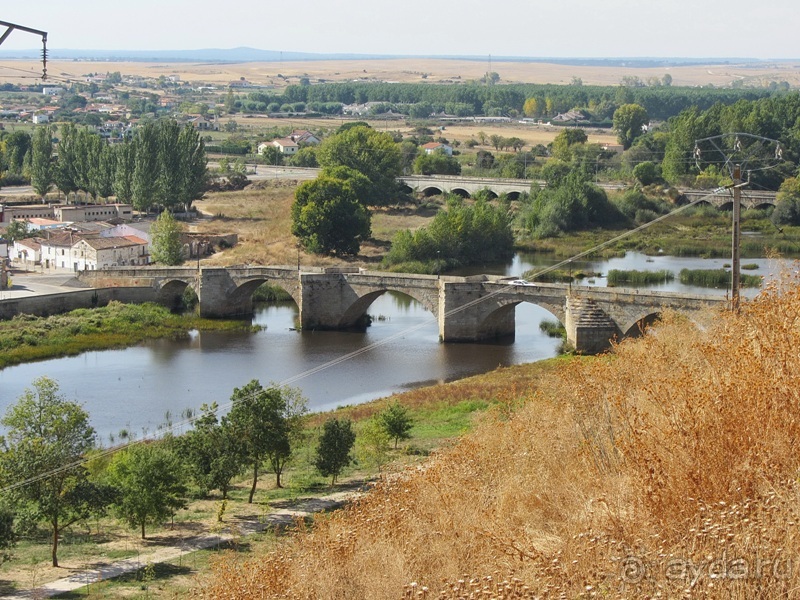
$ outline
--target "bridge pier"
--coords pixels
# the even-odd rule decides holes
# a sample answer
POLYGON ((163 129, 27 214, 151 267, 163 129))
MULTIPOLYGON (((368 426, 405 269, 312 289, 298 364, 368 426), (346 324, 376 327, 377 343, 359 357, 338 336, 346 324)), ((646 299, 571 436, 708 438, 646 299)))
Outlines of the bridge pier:
POLYGON ((363 313, 351 310, 348 317, 348 309, 359 302, 359 296, 346 279, 342 273, 305 273, 300 275, 301 283, 301 293, 299 305, 299 316, 302 329, 315 330, 333 330, 354 326, 363 313))
POLYGON ((439 303, 439 337, 441 342, 473 342, 509 337, 513 338, 515 334, 515 304, 500 304, 494 298, 463 308, 463 306, 490 294, 491 290, 486 289, 482 280, 472 283, 452 282, 443 282, 440 288, 439 303))
POLYGON ((253 312, 252 296, 248 294, 237 293, 238 286, 231 276, 229 270, 223 267, 204 267, 200 270, 199 283, 197 294, 199 302, 200 316, 206 318, 225 318, 249 315, 253 312))
POLYGON ((619 327, 596 303, 589 299, 577 297, 569 297, 567 301, 564 325, 567 333, 567 342, 580 354, 597 354, 610 348, 612 339, 619 339, 621 335, 619 327))

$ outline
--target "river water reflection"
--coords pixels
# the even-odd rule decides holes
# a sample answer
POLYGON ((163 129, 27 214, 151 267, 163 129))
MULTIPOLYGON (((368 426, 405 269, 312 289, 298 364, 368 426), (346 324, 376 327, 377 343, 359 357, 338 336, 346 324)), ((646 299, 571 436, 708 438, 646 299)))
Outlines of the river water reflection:
MULTIPOLYGON (((81 355, 10 367, 0 371, 0 415, 37 376, 46 375, 57 380, 67 398, 81 401, 90 414, 93 424, 103 438, 124 428, 142 435, 142 431, 154 432, 169 410, 176 422, 184 408, 197 408, 203 403, 227 403, 233 389, 257 378, 263 383, 288 381, 301 388, 312 410, 322 410, 345 404, 357 403, 423 385, 454 380, 503 366, 534 361, 555 355, 559 342, 540 333, 539 322, 554 318, 544 309, 527 303, 516 307, 517 334, 514 342, 482 344, 439 344, 438 328, 433 315, 407 296, 389 293, 378 298, 368 310, 374 322, 365 332, 299 332, 293 329, 298 310, 294 303, 259 307, 252 321, 266 328, 259 333, 194 333, 188 341, 158 340, 132 348, 85 353, 81 355), (352 353, 353 357, 313 373, 317 369, 352 353)), ((692 268, 717 268, 727 261, 646 256, 630 253, 626 258, 592 262, 574 267, 604 273, 610 268, 669 269, 692 268)), ((547 263, 547 259, 521 254, 511 264, 483 270, 514 276, 547 263)), ((754 273, 763 275, 780 269, 780 264, 764 259, 746 260, 761 265, 754 273)), ((719 294, 725 292, 682 286, 675 282, 656 289, 719 294)), ((597 277, 592 284, 605 285, 604 277, 597 277)))

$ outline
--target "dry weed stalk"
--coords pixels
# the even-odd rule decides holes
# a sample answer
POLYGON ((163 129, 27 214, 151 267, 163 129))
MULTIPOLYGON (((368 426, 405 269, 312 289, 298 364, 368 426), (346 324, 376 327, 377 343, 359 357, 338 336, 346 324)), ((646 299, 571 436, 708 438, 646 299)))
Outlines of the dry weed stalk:
POLYGON ((292 537, 272 554, 243 563, 224 558, 204 592, 213 598, 643 598, 647 597, 758 598, 791 597, 800 586, 798 555, 800 441, 800 285, 785 281, 770 288, 737 315, 720 313, 705 331, 678 315, 666 315, 648 336, 618 345, 610 356, 570 362, 556 378, 534 384, 516 382, 492 393, 503 400, 491 419, 456 446, 435 456, 424 469, 414 469, 380 483, 374 491, 347 509, 317 520, 313 530, 292 537), (525 400, 517 409, 514 394, 525 400))

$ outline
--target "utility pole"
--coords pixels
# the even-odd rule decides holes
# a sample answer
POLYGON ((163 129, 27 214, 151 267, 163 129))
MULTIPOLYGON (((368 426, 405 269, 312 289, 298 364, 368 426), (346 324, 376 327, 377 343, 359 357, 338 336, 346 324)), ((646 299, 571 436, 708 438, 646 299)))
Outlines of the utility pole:
POLYGON ((743 182, 741 176, 743 168, 750 172, 748 165, 759 164, 759 170, 773 168, 784 161, 780 141, 744 132, 719 135, 696 140, 693 155, 698 171, 702 171, 704 163, 713 164, 721 159, 729 170, 733 185, 717 189, 714 194, 733 188, 733 199, 731 245, 731 311, 739 311, 741 296, 741 276, 740 253, 741 231, 741 188, 749 183, 749 175, 747 182, 743 182))
POLYGON ((4 26, 8 28, 0 36, 0 46, 5 41, 14 30, 18 30, 37 35, 40 35, 42 39, 42 79, 43 81, 47 79, 47 60, 48 56, 47 47, 47 32, 32 28, 0 20, 0 26, 4 26))
POLYGON ((731 264, 732 278, 731 309, 735 312, 739 310, 740 298, 740 256, 741 216, 741 168, 739 164, 733 165, 733 206, 732 229, 732 257, 731 264))

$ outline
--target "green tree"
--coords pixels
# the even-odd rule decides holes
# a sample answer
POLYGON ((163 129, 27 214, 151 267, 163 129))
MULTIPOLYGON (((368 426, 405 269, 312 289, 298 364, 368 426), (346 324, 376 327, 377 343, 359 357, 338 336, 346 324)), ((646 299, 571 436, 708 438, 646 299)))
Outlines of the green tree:
POLYGON ((133 528, 140 528, 142 540, 146 538, 146 525, 161 523, 170 517, 178 510, 186 506, 186 487, 184 481, 184 467, 176 455, 162 442, 136 444, 115 454, 108 468, 107 481, 117 492, 117 497, 112 506, 116 514, 133 528))
POLYGON ((261 150, 261 155, 264 160, 265 164, 276 166, 283 165, 284 159, 283 155, 280 149, 273 145, 268 145, 261 150))
POLYGON ((52 158, 53 148, 51 127, 38 127, 35 131, 32 142, 31 151, 31 184, 35 192, 43 199, 49 191, 53 183, 53 165, 52 158))
POLYGON ((181 181, 179 201, 187 211, 191 206, 192 202, 201 199, 205 191, 208 177, 207 158, 205 143, 196 129, 188 124, 181 129, 178 139, 178 147, 181 157, 180 167, 181 171, 181 181))
POLYGON ((414 172, 426 175, 434 174, 453 175, 459 175, 461 172, 461 166, 457 159, 449 155, 440 149, 430 153, 424 153, 419 155, 414 162, 414 172))
POLYGON ((368 126, 356 126, 326 138, 318 148, 317 159, 321 167, 345 166, 360 172, 367 177, 372 184, 369 205, 382 205, 392 200, 398 192, 398 185, 396 179, 401 173, 402 163, 399 147, 388 133, 376 131, 368 126))
POLYGON ((148 211, 154 205, 158 192, 159 170, 159 143, 158 134, 155 124, 147 123, 140 127, 134 140, 134 155, 133 162, 134 166, 131 183, 131 196, 134 207, 141 211, 148 211))
POLYGON ((7 551, 15 545, 17 536, 14 530, 14 521, 15 515, 13 510, 6 501, 0 501, 0 564, 12 558, 7 551))
POLYGON ((297 153, 290 158, 289 162, 292 166, 301 167, 306 167, 315 168, 319 166, 316 156, 316 148, 312 146, 306 146, 300 148, 297 153))
POLYGON ((5 487, 14 486, 11 494, 17 507, 24 505, 30 509, 36 519, 47 523, 52 534, 51 551, 52 565, 57 568, 59 538, 63 529, 86 518, 103 502, 95 487, 88 481, 87 472, 80 462, 95 445, 95 430, 90 426, 88 415, 78 403, 67 401, 60 392, 57 382, 45 376, 33 380, 33 389, 27 389, 14 405, 10 406, 0 422, 7 430, 0 459, 0 469, 5 487))
POLYGON ((252 468, 253 479, 248 502, 252 503, 257 485, 260 470, 264 462, 268 461, 276 476, 276 487, 282 487, 280 478, 284 467, 291 455, 293 439, 299 429, 302 417, 305 412, 305 402, 297 390, 274 386, 264 389, 257 380, 253 380, 243 387, 234 389, 231 399, 233 406, 229 414, 230 423, 237 435, 244 445, 247 464, 252 468))
POLYGON ((299 238, 300 242, 307 251, 318 254, 333 253, 337 255, 353 255, 358 253, 362 241, 368 238, 371 232, 369 213, 359 200, 359 192, 356 185, 345 179, 340 179, 323 173, 314 180, 302 183, 297 189, 292 209, 292 233, 299 238))
POLYGON ((23 131, 15 131, 8 136, 3 140, 5 145, 5 156, 9 172, 18 175, 22 175, 25 164, 25 158, 29 153, 31 148, 32 140, 31 136, 27 133, 23 131))
POLYGON ((156 145, 158 154, 157 183, 154 191, 155 193, 154 204, 159 205, 164 208, 173 209, 181 204, 184 196, 183 191, 186 180, 184 160, 179 148, 178 140, 181 130, 176 121, 169 119, 165 119, 158 122, 158 126, 156 130, 156 145))
POLYGON ((115 159, 115 170, 114 175, 113 188, 117 201, 123 203, 128 203, 132 202, 132 191, 133 175, 135 167, 135 144, 127 140, 125 142, 112 146, 113 155, 115 159))
POLYGON ((574 146, 587 143, 588 137, 586 133, 583 129, 573 128, 568 128, 560 132, 554 139, 552 143, 552 155, 554 159, 566 162, 571 162, 574 157, 574 146))
POLYGON ((171 266, 183 263, 183 253, 181 239, 182 227, 174 218, 168 210, 164 210, 155 221, 152 226, 150 232, 152 241, 151 246, 153 259, 159 264, 171 266))
POLYGON ((4 236, 8 241, 13 242, 17 240, 35 236, 36 231, 29 229, 29 224, 27 221, 19 220, 14 220, 8 224, 4 236))
POLYGON ((624 104, 615 111, 613 117, 613 129, 617 133, 619 142, 623 145, 624 149, 628 149, 636 138, 643 134, 643 127, 648 123, 649 117, 646 109, 640 105, 631 103, 632 104, 624 104))
POLYGON ((390 446, 390 438, 378 417, 373 417, 365 422, 357 435, 355 451, 359 464, 366 466, 380 469, 388 461, 390 446))
POLYGON ((315 465, 323 477, 332 476, 332 485, 336 483, 337 477, 341 474, 342 470, 352 462, 351 451, 355 442, 356 435, 352 428, 352 422, 348 419, 342 419, 332 418, 324 423, 323 432, 316 450, 315 465))
POLYGON ((380 422, 389 437, 394 440, 394 446, 396 450, 400 439, 410 439, 410 431, 413 425, 413 422, 406 407, 396 401, 380 413, 380 422))
POLYGON ((660 179, 660 173, 657 165, 651 161, 645 161, 636 165, 633 170, 633 174, 642 186, 647 186, 653 184, 660 179))
POLYGON ((54 182, 56 186, 64 195, 68 197, 70 193, 76 192, 78 188, 76 183, 78 166, 79 161, 84 157, 77 157, 77 127, 72 123, 65 123, 62 127, 60 133, 60 139, 58 147, 58 159, 54 171, 54 182))
POLYGON ((777 195, 775 208, 771 216, 771 220, 776 226, 785 225, 796 225, 800 224, 800 179, 792 177, 785 180, 781 185, 777 195))
POLYGON ((214 403, 210 406, 204 404, 200 407, 201 416, 194 420, 192 430, 178 439, 181 455, 187 463, 191 476, 204 495, 213 489, 218 489, 222 494, 223 499, 227 499, 231 480, 242 472, 246 458, 244 445, 227 417, 217 418, 218 405, 214 403))

